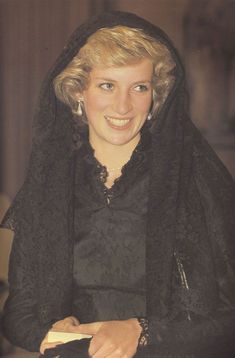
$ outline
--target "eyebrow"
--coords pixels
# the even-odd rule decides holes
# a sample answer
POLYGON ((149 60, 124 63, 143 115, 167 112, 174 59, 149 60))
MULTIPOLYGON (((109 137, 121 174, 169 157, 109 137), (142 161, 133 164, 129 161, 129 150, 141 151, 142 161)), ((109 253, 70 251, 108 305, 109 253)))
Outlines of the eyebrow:
MULTIPOLYGON (((98 77, 93 78, 96 80, 100 80, 108 82, 119 82, 115 80, 110 78, 98 77)), ((150 80, 146 80, 146 79, 144 80, 140 80, 133 83, 133 85, 141 83, 152 83, 152 81, 150 80)))

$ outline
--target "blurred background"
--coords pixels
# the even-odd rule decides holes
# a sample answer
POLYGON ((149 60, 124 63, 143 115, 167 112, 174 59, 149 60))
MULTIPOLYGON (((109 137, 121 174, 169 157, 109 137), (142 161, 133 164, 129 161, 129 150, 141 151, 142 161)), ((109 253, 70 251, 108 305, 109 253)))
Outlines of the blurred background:
MULTIPOLYGON (((186 68, 191 104, 191 118, 207 139, 231 174, 235 179, 235 20, 235 0, 0 0, 0 148, 0 219, 23 182, 27 168, 32 138, 32 121, 41 83, 46 73, 62 49, 73 30, 80 24, 93 15, 109 10, 120 10, 133 12, 162 27, 173 40, 180 53, 186 68)), ((0 228, 0 311, 7 294, 7 272, 8 260, 12 239, 12 232, 0 228)), ((30 354, 12 347, 0 335, 0 356, 16 358, 37 357, 39 354, 30 354)))

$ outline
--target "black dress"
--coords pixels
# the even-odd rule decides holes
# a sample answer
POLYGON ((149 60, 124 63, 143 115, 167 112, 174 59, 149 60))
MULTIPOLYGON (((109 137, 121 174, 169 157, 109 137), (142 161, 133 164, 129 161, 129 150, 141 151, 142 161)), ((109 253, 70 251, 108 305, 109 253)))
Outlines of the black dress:
MULTIPOLYGON (((132 317, 146 317, 145 260, 146 220, 149 180, 149 163, 151 148, 151 135, 145 129, 142 133, 140 142, 135 149, 128 163, 123 167, 121 177, 116 180, 110 190, 104 185, 108 174, 106 168, 99 163, 94 156, 93 150, 84 135, 84 141, 76 156, 76 166, 77 172, 75 184, 75 217, 74 222, 75 228, 73 278, 73 304, 72 313, 82 323, 128 319, 132 317)), ((62 358, 86 358, 90 340, 84 340, 71 342, 45 352, 44 358, 55 358, 58 354, 62 358)), ((144 357, 145 350, 139 349, 138 356, 144 357)))
POLYGON ((75 187, 75 219, 74 268, 74 284, 73 313, 82 322, 92 322, 119 319, 127 319, 131 317, 146 317, 145 259, 146 221, 149 181, 149 158, 151 146, 151 135, 145 131, 130 160, 123 168, 121 177, 115 180, 113 187, 108 190, 104 184, 108 174, 105 167, 101 166, 94 157, 92 148, 85 142, 78 152, 76 165, 77 171, 75 187))

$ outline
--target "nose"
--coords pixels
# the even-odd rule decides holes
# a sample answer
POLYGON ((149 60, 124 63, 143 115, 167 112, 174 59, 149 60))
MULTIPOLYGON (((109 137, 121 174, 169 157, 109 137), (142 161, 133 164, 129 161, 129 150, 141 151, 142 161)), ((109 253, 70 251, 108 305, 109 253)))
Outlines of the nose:
POLYGON ((119 90, 115 95, 114 101, 113 104, 113 110, 117 113, 121 115, 124 115, 131 111, 133 107, 132 104, 130 93, 126 90, 119 90))

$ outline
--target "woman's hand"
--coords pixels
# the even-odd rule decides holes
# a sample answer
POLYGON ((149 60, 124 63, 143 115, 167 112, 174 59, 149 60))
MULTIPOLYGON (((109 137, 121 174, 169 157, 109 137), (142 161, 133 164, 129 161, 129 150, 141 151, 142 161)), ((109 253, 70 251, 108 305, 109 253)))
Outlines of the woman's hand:
POLYGON ((137 350, 138 340, 142 330, 136 318, 127 320, 115 321, 97 322, 85 324, 81 324, 78 326, 67 326, 67 331, 72 332, 87 334, 93 335, 90 345, 89 349, 89 353, 92 358, 129 358, 133 357, 137 350))
MULTIPOLYGON (((67 331, 67 327, 71 327, 80 325, 79 324, 79 322, 76 317, 70 316, 68 317, 67 317, 54 323, 51 330, 56 331, 68 332, 67 331)), ((65 343, 63 342, 57 341, 59 342, 48 342, 48 333, 43 340, 40 346, 40 353, 43 354, 45 353, 43 352, 47 349, 55 348, 57 345, 65 343)))
POLYGON ((67 331, 67 327, 76 326, 78 326, 80 323, 77 318, 73 316, 68 316, 70 317, 67 317, 62 320, 60 320, 56 322, 52 325, 52 330, 55 331, 60 331, 65 332, 67 331))

